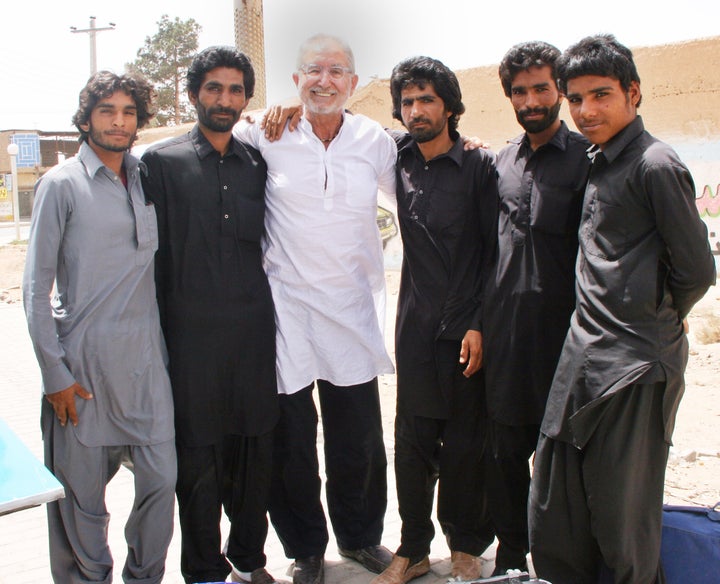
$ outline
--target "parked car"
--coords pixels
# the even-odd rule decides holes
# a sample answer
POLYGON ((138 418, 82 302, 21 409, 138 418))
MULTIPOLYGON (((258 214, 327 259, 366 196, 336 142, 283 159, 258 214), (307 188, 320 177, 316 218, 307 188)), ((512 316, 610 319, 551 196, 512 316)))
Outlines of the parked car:
POLYGON ((395 221, 395 218, 392 212, 378 205, 377 212, 377 225, 381 235, 383 249, 385 249, 387 242, 398 233, 398 228, 395 221))

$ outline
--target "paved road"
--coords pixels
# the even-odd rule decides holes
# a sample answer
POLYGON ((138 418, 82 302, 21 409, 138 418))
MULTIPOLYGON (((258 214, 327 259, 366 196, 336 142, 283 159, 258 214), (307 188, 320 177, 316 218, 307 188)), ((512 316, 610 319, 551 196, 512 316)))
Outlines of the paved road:
MULTIPOLYGON (((6 245, 17 239, 16 228, 14 222, 1 221, 0 224, 0 245, 6 245)), ((28 239, 30 222, 25 220, 19 222, 20 232, 20 240, 28 239)))

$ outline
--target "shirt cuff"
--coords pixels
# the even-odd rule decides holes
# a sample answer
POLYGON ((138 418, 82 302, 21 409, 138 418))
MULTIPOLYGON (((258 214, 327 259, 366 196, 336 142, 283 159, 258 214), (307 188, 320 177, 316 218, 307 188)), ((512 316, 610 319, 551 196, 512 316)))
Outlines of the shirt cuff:
POLYGON ((76 381, 73 375, 63 363, 59 363, 50 369, 45 369, 41 371, 43 383, 43 390, 44 394, 50 394, 59 392, 73 385, 76 381))

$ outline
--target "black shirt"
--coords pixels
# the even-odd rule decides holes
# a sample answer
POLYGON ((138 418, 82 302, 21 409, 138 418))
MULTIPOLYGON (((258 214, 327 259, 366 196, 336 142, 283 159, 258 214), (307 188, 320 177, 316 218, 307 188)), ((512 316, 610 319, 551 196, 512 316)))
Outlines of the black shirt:
POLYGON ((149 172, 144 184, 146 194, 156 205, 159 230, 159 245, 157 259, 157 287, 162 322, 170 357, 170 372, 175 404, 177 440, 187 446, 215 445, 226 434, 256 435, 270 431, 277 418, 274 311, 270 289, 262 265, 261 239, 264 231, 266 165, 257 151, 233 139, 228 154, 221 156, 196 126, 188 134, 153 146, 142 156, 149 172))
POLYGON ((681 321, 715 281, 715 265, 708 239, 707 228, 700 218, 695 203, 695 187, 689 171, 670 147, 645 132, 642 119, 638 117, 609 141, 602 151, 595 147, 590 153, 594 157, 585 195, 579 233, 580 243, 576 272, 576 307, 548 399, 542 430, 547 436, 572 443, 581 449, 593 432, 607 398, 634 383, 665 382, 663 414, 666 438, 670 442, 676 412, 684 387, 683 377, 688 355, 688 345, 681 321))
POLYGON ((584 190, 590 163, 586 153, 589 144, 581 135, 570 131, 564 121, 551 140, 533 152, 526 134, 520 135, 498 154, 497 161, 500 203, 498 235, 498 252, 486 292, 483 338, 485 370, 489 415, 505 425, 540 425, 547 397, 574 306, 574 270, 578 244, 577 233, 584 190))
POLYGON ((484 150, 465 151, 462 140, 457 140, 449 151, 429 161, 425 160, 414 140, 407 134, 394 134, 398 145, 397 188, 398 215, 403 242, 403 258, 396 327, 396 355, 398 379, 398 407, 403 407, 415 415, 437 418, 448 418, 447 388, 440 387, 435 359, 436 340, 461 341, 468 329, 481 330, 483 285, 496 241, 497 227, 497 175, 492 155, 484 150))

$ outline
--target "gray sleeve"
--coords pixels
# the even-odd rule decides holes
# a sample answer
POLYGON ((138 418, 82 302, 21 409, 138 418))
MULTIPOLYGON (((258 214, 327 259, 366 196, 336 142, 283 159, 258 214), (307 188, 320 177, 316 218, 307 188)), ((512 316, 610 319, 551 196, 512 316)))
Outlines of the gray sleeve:
POLYGON ((23 297, 29 332, 41 371, 44 393, 54 393, 70 387, 76 381, 66 364, 64 351, 58 337, 57 330, 51 307, 51 295, 58 267, 68 210, 61 183, 42 180, 37 183, 23 282, 23 297))

